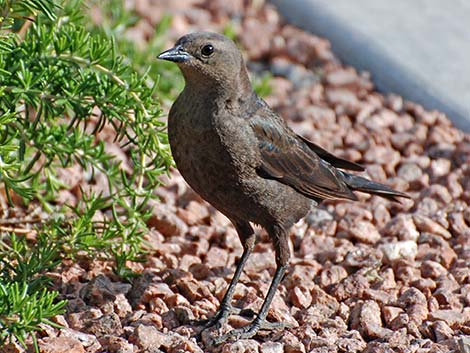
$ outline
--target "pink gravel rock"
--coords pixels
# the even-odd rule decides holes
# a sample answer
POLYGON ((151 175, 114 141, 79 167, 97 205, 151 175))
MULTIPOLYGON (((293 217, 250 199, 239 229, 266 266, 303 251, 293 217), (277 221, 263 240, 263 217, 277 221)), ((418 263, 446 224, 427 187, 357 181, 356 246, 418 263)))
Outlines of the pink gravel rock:
POLYGON ((451 229, 454 233, 458 234, 462 233, 466 233, 470 234, 470 228, 467 224, 464 218, 464 216, 462 212, 452 212, 448 214, 448 217, 451 229))
POLYGON ((392 320, 389 326, 390 329, 394 330, 398 330, 404 328, 405 328, 409 325, 410 321, 409 315, 405 313, 401 313, 392 320))
POLYGON ((318 286, 314 286, 311 292, 312 298, 312 304, 315 306, 324 306, 323 310, 324 310, 325 314, 330 315, 336 312, 339 308, 339 304, 337 300, 318 286))
POLYGON ((110 336, 101 337, 100 342, 105 352, 114 353, 133 353, 136 351, 136 347, 125 339, 124 338, 110 335, 110 336))
POLYGON ((399 150, 404 150, 406 146, 410 144, 415 141, 415 135, 411 133, 407 132, 400 132, 392 134, 391 138, 391 142, 394 147, 399 150))
POLYGON ((177 211, 177 215, 189 226, 208 223, 210 215, 208 210, 205 204, 191 200, 185 207, 184 209, 178 208, 177 211))
POLYGON ((452 196, 449 192, 445 186, 438 184, 433 184, 428 187, 429 188, 424 189, 421 195, 426 197, 430 197, 444 205, 450 204, 452 200, 452 196))
POLYGON ((347 86, 355 86, 358 80, 358 76, 355 70, 351 68, 342 69, 333 71, 327 74, 325 78, 327 84, 334 87, 347 86))
POLYGON ((355 274, 347 277, 339 283, 333 286, 331 290, 329 291, 337 300, 341 301, 351 297, 356 298, 362 298, 365 290, 370 288, 370 284, 367 278, 363 275, 359 273, 355 274))
POLYGON ((403 103, 403 99, 402 97, 395 94, 388 94, 385 98, 384 102, 388 108, 398 113, 401 113, 403 109, 404 104, 403 103))
POLYGON ((305 353, 306 351, 304 344, 300 342, 299 338, 298 338, 290 332, 286 331, 283 335, 281 339, 281 340, 284 344, 284 352, 287 353, 305 353))
POLYGON ((371 300, 364 301, 366 302, 356 304, 352 310, 350 316, 349 320, 351 328, 359 331, 363 336, 368 337, 376 337, 380 336, 383 330, 380 307, 376 302, 371 300))
POLYGON ((425 261, 421 264, 421 272, 423 277, 428 278, 436 278, 447 273, 447 272, 446 268, 437 262, 429 260, 425 261))
POLYGON ((152 210, 152 214, 147 223, 149 227, 154 227, 162 234, 166 237, 175 236, 181 236, 185 234, 188 230, 188 226, 175 213, 175 209, 166 204, 156 202, 151 203, 152 210))
POLYGON ((412 284, 415 287, 428 297, 429 297, 436 287, 436 282, 433 280, 429 278, 420 278, 412 282, 412 284))
POLYGON ((331 285, 339 283, 341 280, 345 279, 348 275, 348 274, 345 268, 341 266, 335 265, 333 265, 333 266, 325 268, 320 274, 319 279, 319 283, 322 288, 325 288, 331 285))
POLYGON ((439 259, 441 264, 447 269, 450 269, 455 260, 459 257, 458 256, 454 249, 449 246, 445 246, 441 248, 441 252, 439 254, 440 259, 439 259))
POLYGON ((65 328, 60 330, 60 337, 64 337, 69 338, 76 340, 81 343, 81 344, 85 349, 87 353, 94 353, 101 352, 103 348, 99 341, 95 335, 89 334, 79 331, 68 328, 65 328))
POLYGON ((195 279, 199 280, 203 280, 208 278, 209 276, 213 274, 213 273, 210 268, 210 267, 205 264, 200 264, 196 263, 191 265, 188 269, 193 275, 195 279))
POLYGON ((403 313, 403 309, 398 307, 390 306, 385 306, 382 308, 382 312, 385 324, 389 327, 390 323, 402 313, 403 313))
POLYGON ((114 312, 121 318, 125 318, 128 314, 132 313, 133 310, 129 302, 123 293, 118 293, 120 294, 117 294, 113 303, 114 307, 114 312))
POLYGON ((52 316, 51 321, 63 327, 64 328, 69 328, 69 325, 64 315, 57 315, 53 317, 52 316))
POLYGON ((94 308, 87 308, 82 311, 69 313, 67 316, 67 320, 70 327, 77 330, 84 330, 86 325, 90 322, 95 320, 101 317, 103 313, 100 309, 94 308))
POLYGON ((340 105, 356 111, 359 109, 359 102, 355 94, 348 90, 343 88, 330 88, 326 90, 326 97, 329 102, 335 106, 340 105))
POLYGON ((404 241, 401 241, 390 243, 380 245, 380 249, 383 253, 385 262, 390 263, 397 260, 403 259, 407 259, 414 260, 418 252, 418 248, 416 242, 412 240, 408 240, 404 241))
MULTIPOLYGON (((192 255, 186 254, 184 255, 183 255, 180 261, 179 266, 182 270, 189 271, 189 269, 195 265, 199 265, 201 264, 201 260, 200 257, 192 255)), ((195 274, 192 271, 193 275, 195 274)))
POLYGON ((389 290, 396 289, 397 285, 396 281, 395 280, 395 275, 392 268, 386 268, 385 270, 380 273, 381 282, 380 280, 375 286, 378 289, 385 290, 385 291, 389 290))
POLYGON ((404 292, 399 298, 397 302, 401 307, 405 309, 408 315, 409 319, 419 324, 428 317, 429 312, 428 307, 427 299, 422 292, 415 288, 410 288, 404 292))
POLYGON ((358 331, 352 330, 348 334, 344 334, 339 338, 337 342, 337 346, 340 352, 352 352, 350 353, 358 352, 362 352, 366 347, 366 343, 358 331))
POLYGON ((315 123, 320 125, 329 124, 334 124, 336 119, 335 112, 331 108, 313 105, 310 105, 304 109, 301 113, 306 120, 315 122, 315 123))
POLYGON ((399 214, 391 220, 384 226, 383 231, 385 236, 395 237, 402 241, 411 240, 416 242, 419 236, 419 232, 418 232, 411 216, 406 214, 399 214))
POLYGON ((247 18, 243 24, 246 30, 242 32, 240 36, 240 40, 243 46, 248 49, 248 55, 253 59, 259 59, 268 54, 270 47, 271 40, 270 40, 273 36, 276 27, 275 23, 261 23, 251 18, 247 18))
POLYGON ((260 345, 257 341, 250 339, 247 340, 243 339, 244 340, 239 340, 233 343, 228 343, 224 344, 221 352, 224 353, 258 353, 259 351, 260 345))
POLYGON ((203 351, 199 348, 195 342, 176 333, 162 333, 152 326, 140 325, 135 328, 133 333, 129 339, 132 342, 144 351, 157 351, 161 349, 167 352, 175 352, 181 351, 197 353, 202 353, 203 351))
POLYGON ((312 299, 310 292, 307 288, 301 286, 297 286, 291 291, 290 292, 290 299, 293 304, 294 305, 299 308, 303 309, 307 308, 311 305, 312 299))
POLYGON ((440 207, 438 202, 432 198, 430 197, 423 197, 419 203, 417 205, 416 209, 416 213, 422 215, 429 217, 438 213, 440 207))
POLYGON ((396 293, 393 292, 395 291, 388 291, 378 290, 369 288, 364 291, 363 299, 369 299, 373 300, 379 304, 382 305, 390 304, 396 300, 396 293))
POLYGON ((277 342, 266 342, 262 344, 261 343, 260 352, 261 353, 284 353, 284 344, 277 342))
POLYGON ((245 273, 261 273, 263 270, 275 268, 275 260, 274 253, 271 249, 271 251, 263 252, 264 253, 258 252, 254 252, 250 257, 245 267, 245 273))
POLYGON ((310 64, 312 60, 330 60, 332 56, 330 49, 329 43, 323 39, 312 35, 307 35, 306 32, 302 31, 297 28, 287 24, 282 30, 282 35, 286 40, 286 54, 290 56, 293 59, 306 65, 310 64))
POLYGON ((453 199, 457 199, 458 198, 463 194, 464 190, 462 186, 459 182, 459 175, 456 174, 458 173, 451 172, 453 173, 449 173, 446 177, 446 186, 453 199))
POLYGON ((446 322, 442 321, 436 321, 432 324, 432 328, 437 342, 440 342, 446 339, 452 338, 454 335, 454 331, 448 326, 446 322))
POLYGON ((296 327, 298 325, 297 322, 292 315, 290 308, 285 300, 278 295, 275 295, 268 313, 268 319, 277 322, 284 322, 291 325, 292 327, 296 327))
POLYGON ((428 232, 433 234, 437 234, 445 239, 450 239, 452 236, 450 232, 446 229, 430 218, 426 216, 418 214, 414 214, 413 219, 419 231, 424 232, 428 232))
POLYGON ((172 291, 167 283, 159 282, 155 282, 157 283, 149 283, 145 291, 142 295, 142 299, 145 303, 146 302, 155 297, 167 298, 168 297, 174 295, 174 292, 172 291))
MULTIPOLYGON (((395 167, 400 161, 400 154, 394 150, 390 147, 383 146, 377 145, 379 146, 372 146, 365 152, 364 156, 364 160, 369 163, 373 164, 379 162, 384 168, 384 170, 390 173, 394 172, 395 167)), ((385 178, 382 178, 377 181, 384 181, 385 178)), ((368 172, 371 169, 367 168, 368 172)), ((407 181, 409 179, 404 179, 407 181)))
MULTIPOLYGON (((382 109, 378 112, 368 116, 368 118, 364 121, 364 125, 368 128, 373 131, 382 132, 394 125, 398 117, 394 112, 387 109, 382 109)), ((373 109, 370 110, 373 111, 373 109)))
POLYGON ((82 344, 76 339, 68 337, 47 337, 39 341, 40 351, 44 353, 61 353, 65 352, 76 353, 84 353, 86 352, 82 344))
POLYGON ((431 162, 431 172, 433 177, 436 178, 447 175, 450 172, 451 168, 451 161, 447 159, 441 158, 438 159, 431 162))
POLYGON ((422 169, 417 165, 413 163, 405 163, 399 167, 397 172, 397 176, 403 179, 409 183, 409 184, 414 190, 422 188, 423 186, 427 186, 429 181, 429 176, 423 173, 422 169))
POLYGON ((177 306, 173 306, 171 310, 175 312, 176 316, 180 324, 180 325, 187 324, 195 320, 195 316, 193 312, 193 309, 187 306, 184 306, 181 305, 177 306))
POLYGON ((308 261, 304 260, 303 261, 295 264, 293 263, 283 281, 283 283, 287 289, 291 290, 293 288, 297 286, 301 286, 309 288, 311 290, 314 285, 314 281, 321 266, 320 264, 313 260, 308 261))
POLYGON ((1 348, 3 349, 2 353, 25 353, 26 351, 20 344, 14 341, 10 341, 12 342, 5 342, 1 348))
POLYGON ((446 322, 450 327, 452 327, 463 324, 466 320, 465 316, 463 315, 462 311, 454 310, 436 310, 438 311, 431 312, 429 316, 430 319, 434 321, 438 321, 438 320, 446 322))
POLYGON ((209 298, 213 296, 204 284, 194 279, 180 279, 175 283, 178 289, 181 294, 192 303, 203 298, 209 298))
MULTIPOLYGON (((210 247, 209 240, 204 238, 200 238, 196 241, 191 241, 185 244, 181 247, 181 254, 185 255, 187 254, 189 255, 193 255, 200 258, 207 253, 210 247)), ((190 231, 191 232, 194 228, 191 228, 190 231)))
POLYGON ((420 269, 415 267, 417 265, 409 260, 403 259, 405 260, 397 260, 393 265, 395 276, 396 281, 399 283, 400 281, 404 284, 403 289, 406 290, 409 286, 409 284, 417 278, 421 277, 420 269))
POLYGON ((235 329, 237 329, 247 325, 250 324, 251 320, 248 318, 243 316, 237 315, 231 315, 228 320, 228 324, 235 329))
POLYGON ((123 332, 122 325, 119 317, 115 313, 111 313, 102 316, 96 319, 90 321, 86 323, 86 332, 95 335, 99 337, 106 335, 112 334, 121 335, 123 332))
POLYGON ((368 247, 362 246, 358 246, 353 250, 349 251, 346 255, 342 265, 348 268, 368 268, 366 267, 374 268, 378 267, 382 262, 383 257, 382 252, 376 249, 368 247))
POLYGON ((373 206, 373 217, 374 225, 379 229, 383 228, 391 219, 391 216, 389 211, 387 207, 383 202, 381 199, 379 203, 373 206))
POLYGON ((223 267, 227 266, 228 255, 227 250, 220 248, 216 246, 212 246, 209 250, 206 255, 205 262, 210 268, 219 267, 223 267))
POLYGON ((118 294, 125 294, 129 292, 131 285, 124 283, 114 283, 107 277, 103 275, 100 275, 94 278, 81 289, 80 295, 86 303, 93 305, 102 305, 108 302, 113 302, 118 294))
POLYGON ((467 334, 467 336, 463 336, 457 339, 459 350, 460 348, 460 352, 465 353, 469 353, 470 351, 470 338, 467 334))
POLYGON ((374 244, 380 240, 381 236, 376 228, 372 223, 365 221, 360 221, 349 226, 348 228, 348 232, 352 237, 354 239, 360 242, 370 244, 374 244))
POLYGON ((173 331, 182 324, 179 320, 177 315, 175 311, 170 309, 170 310, 161 314, 161 325, 167 330, 173 331))

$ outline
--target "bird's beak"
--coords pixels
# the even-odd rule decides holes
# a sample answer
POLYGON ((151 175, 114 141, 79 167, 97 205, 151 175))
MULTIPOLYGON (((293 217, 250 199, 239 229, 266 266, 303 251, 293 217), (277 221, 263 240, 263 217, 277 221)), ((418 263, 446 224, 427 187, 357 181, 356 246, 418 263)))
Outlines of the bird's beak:
POLYGON ((174 47, 161 53, 156 57, 159 59, 166 60, 174 62, 179 63, 187 61, 191 58, 191 55, 185 51, 184 50, 180 45, 178 45, 174 47))

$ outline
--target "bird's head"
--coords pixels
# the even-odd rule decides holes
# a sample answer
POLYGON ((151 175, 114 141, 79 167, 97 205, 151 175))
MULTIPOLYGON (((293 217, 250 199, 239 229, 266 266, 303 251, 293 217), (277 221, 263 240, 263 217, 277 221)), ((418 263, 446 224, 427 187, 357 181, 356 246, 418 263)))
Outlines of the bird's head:
POLYGON ((174 47, 159 54, 157 58, 170 61, 177 63, 183 74, 187 83, 192 84, 196 83, 212 85, 226 85, 229 83, 243 83, 239 81, 249 81, 241 52, 233 41, 222 35, 210 32, 195 32, 181 37, 176 43, 174 47))

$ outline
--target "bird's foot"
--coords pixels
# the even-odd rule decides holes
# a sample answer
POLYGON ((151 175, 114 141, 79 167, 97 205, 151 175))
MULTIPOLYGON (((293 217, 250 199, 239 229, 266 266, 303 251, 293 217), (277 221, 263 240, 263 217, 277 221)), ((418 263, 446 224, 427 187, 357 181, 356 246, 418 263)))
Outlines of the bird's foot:
POLYGON ((202 326, 204 330, 214 326, 219 330, 226 321, 228 317, 232 314, 239 314, 242 310, 229 305, 226 306, 221 306, 217 311, 211 318, 199 320, 195 320, 191 322, 191 325, 198 326, 202 326))
POLYGON ((261 330, 280 330, 293 327, 292 323, 282 322, 275 322, 273 323, 266 320, 262 320, 254 319, 251 323, 241 328, 232 330, 225 334, 220 336, 213 339, 213 345, 219 345, 225 342, 231 341, 235 341, 241 339, 248 339, 254 336, 261 330))

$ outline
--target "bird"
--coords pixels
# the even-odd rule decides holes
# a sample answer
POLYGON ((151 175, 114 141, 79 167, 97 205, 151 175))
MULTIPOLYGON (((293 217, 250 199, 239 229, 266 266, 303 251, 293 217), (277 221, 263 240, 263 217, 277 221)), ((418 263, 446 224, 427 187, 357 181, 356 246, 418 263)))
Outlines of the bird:
POLYGON ((288 240, 289 229, 309 212, 314 200, 317 204, 324 200, 358 200, 354 190, 377 195, 393 201, 410 197, 406 194, 347 171, 364 171, 364 167, 357 163, 338 157, 296 133, 287 125, 286 121, 272 110, 264 100, 257 95, 252 87, 242 53, 234 41, 221 34, 210 32, 194 32, 180 37, 172 48, 160 53, 156 58, 176 63, 184 78, 185 86, 170 108, 168 116, 168 136, 171 150, 177 169, 193 190, 230 220, 237 232, 243 248, 243 252, 238 262, 232 279, 215 315, 205 322, 205 327, 221 326, 235 309, 231 303, 237 282, 254 247, 256 238, 252 225, 258 225, 266 229, 275 251, 276 269, 269 288, 259 312, 249 324, 220 336, 215 340, 216 344, 230 340, 251 338, 261 330, 287 327, 282 323, 270 322, 266 319, 271 302, 288 266, 290 255, 288 240))

